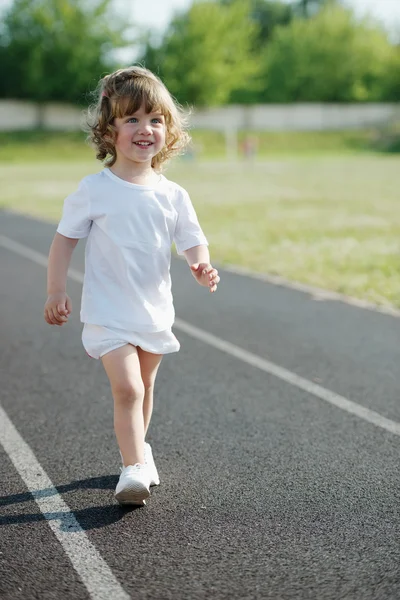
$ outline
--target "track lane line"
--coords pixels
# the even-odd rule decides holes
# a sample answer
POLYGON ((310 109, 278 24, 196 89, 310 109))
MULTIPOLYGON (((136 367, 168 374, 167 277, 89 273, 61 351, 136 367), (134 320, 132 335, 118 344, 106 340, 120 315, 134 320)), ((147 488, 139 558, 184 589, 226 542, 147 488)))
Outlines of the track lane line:
POLYGON ((371 410, 325 388, 282 367, 215 336, 179 319, 176 319, 175 326, 186 333, 226 353, 239 359, 248 364, 272 375, 328 403, 375 425, 393 434, 400 435, 400 423, 394 421, 383 416, 376 412, 371 410))
MULTIPOLYGON (((380 414, 294 373, 272 362, 262 358, 214 335, 194 326, 178 318, 175 321, 175 327, 189 335, 248 364, 272 375, 334 406, 395 435, 400 435, 400 423, 385 417, 380 414)), ((0 245, 47 268, 47 257, 0 234, 0 245)), ((83 283, 83 274, 77 270, 69 269, 69 277, 79 283, 83 283)))
POLYGON ((126 593, 94 546, 91 542, 71 511, 38 461, 29 446, 23 439, 0 405, 0 441, 13 464, 39 508, 85 586, 92 600, 128 600, 132 597, 126 593))

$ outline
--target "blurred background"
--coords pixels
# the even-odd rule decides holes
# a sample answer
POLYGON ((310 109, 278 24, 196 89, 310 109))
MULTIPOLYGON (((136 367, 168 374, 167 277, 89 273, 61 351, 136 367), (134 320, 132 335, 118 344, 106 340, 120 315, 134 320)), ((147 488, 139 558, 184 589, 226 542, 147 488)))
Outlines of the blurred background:
POLYGON ((145 0, 2 0, 0 38, 0 207, 55 221, 59 220, 63 200, 84 175, 101 169, 80 127, 98 79, 116 68, 140 63, 157 73, 180 103, 191 112, 190 121, 193 143, 187 154, 168 165, 166 175, 188 189, 208 237, 214 262, 219 265, 237 265, 252 271, 276 275, 354 296, 374 303, 400 307, 400 209, 400 0, 145 0))

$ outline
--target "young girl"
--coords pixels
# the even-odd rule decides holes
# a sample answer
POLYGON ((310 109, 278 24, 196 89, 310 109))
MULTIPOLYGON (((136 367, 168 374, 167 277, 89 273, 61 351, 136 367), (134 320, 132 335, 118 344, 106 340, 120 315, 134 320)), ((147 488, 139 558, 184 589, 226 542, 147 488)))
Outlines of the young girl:
POLYGON ((114 403, 114 426, 123 465, 116 491, 116 498, 122 504, 143 505, 150 494, 150 486, 159 484, 159 480, 151 449, 145 440, 153 409, 153 391, 156 376, 163 354, 179 351, 179 343, 172 332, 174 313, 170 274, 171 244, 175 242, 178 253, 184 255, 197 282, 214 293, 220 280, 217 270, 210 264, 208 245, 187 192, 181 187, 159 173, 164 162, 182 151, 190 138, 185 131, 183 114, 161 81, 147 69, 136 66, 119 70, 103 78, 99 83, 97 104, 90 114, 90 137, 97 150, 97 159, 105 160, 105 168, 99 173, 85 177, 75 192, 66 198, 62 217, 50 249, 48 265, 48 297, 43 311, 47 324, 61 326, 67 322, 72 309, 70 299, 66 292, 67 273, 72 253, 79 239, 87 237, 81 311, 83 326, 82 341, 86 351, 92 358, 101 359, 110 382, 114 403))

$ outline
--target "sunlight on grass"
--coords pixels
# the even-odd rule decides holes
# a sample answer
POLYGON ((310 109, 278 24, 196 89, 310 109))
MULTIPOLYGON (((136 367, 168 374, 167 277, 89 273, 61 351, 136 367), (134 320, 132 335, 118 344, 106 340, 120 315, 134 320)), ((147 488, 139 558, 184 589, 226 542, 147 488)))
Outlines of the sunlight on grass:
MULTIPOLYGON (((399 208, 400 160, 397 156, 360 155, 347 157, 293 158, 273 158, 255 163, 199 162, 181 159, 170 166, 165 175, 189 190, 210 245, 213 261, 219 264, 236 264, 261 273, 269 273, 358 297, 380 304, 400 305, 400 212, 399 208)), ((101 170, 101 164, 93 159, 72 162, 3 164, 0 168, 3 207, 56 221, 60 218, 63 198, 74 190, 82 176, 101 170)))

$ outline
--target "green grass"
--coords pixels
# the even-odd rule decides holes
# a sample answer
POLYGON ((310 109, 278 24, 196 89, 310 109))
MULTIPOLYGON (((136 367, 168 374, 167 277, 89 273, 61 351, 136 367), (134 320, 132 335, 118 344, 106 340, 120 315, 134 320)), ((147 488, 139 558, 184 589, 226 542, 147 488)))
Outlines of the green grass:
POLYGON ((85 134, 81 132, 68 132, 32 131, 19 131, 17 132, 0 132, 0 163, 47 162, 87 160, 91 160, 94 151, 85 143, 85 134))
MULTIPOLYGON (((310 132, 239 132, 238 137, 238 151, 240 155, 243 139, 249 135, 256 140, 258 157, 281 155, 309 155, 334 154, 339 155, 373 151, 377 133, 372 131, 310 132)), ((86 134, 79 132, 23 131, 17 132, 0 132, 0 159, 1 163, 40 162, 52 162, 85 160, 90 161, 93 155, 93 151, 85 141, 86 134)), ((192 130, 191 134, 193 141, 193 147, 198 158, 203 159, 218 158, 223 159, 226 155, 226 142, 225 135, 221 132, 198 130, 192 130)))
POLYGON ((214 259, 219 262, 240 265, 261 273, 276 274, 291 279, 347 294, 379 304, 400 306, 400 200, 398 192, 400 188, 400 157, 363 156, 342 158, 273 159, 252 165, 200 164, 183 169, 176 166, 170 170, 170 176, 189 189, 200 218, 209 238, 214 259))
MULTIPOLYGON (((255 142, 258 157, 264 157, 280 155, 287 156, 300 154, 305 155, 336 154, 340 155, 374 151, 374 143, 377 133, 371 130, 361 131, 297 132, 259 132, 251 131, 238 133, 238 151, 240 155, 243 142, 246 137, 251 137, 255 142)), ((198 130, 191 132, 194 148, 197 149, 200 157, 204 156, 209 158, 226 156, 226 142, 225 135, 221 132, 214 132, 198 130)))
MULTIPOLYGON (((209 240, 213 261, 220 264, 236 264, 261 273, 269 273, 347 294, 379 304, 400 306, 400 276, 400 156, 360 153, 343 156, 324 154, 316 156, 292 156, 278 155, 253 162, 195 161, 183 158, 171 164, 166 175, 188 189, 209 240)), ((2 206, 57 222, 60 216, 64 197, 76 188, 78 182, 84 175, 101 170, 101 164, 93 159, 91 151, 86 155, 77 153, 75 159, 30 161, 26 157, 16 162, 3 163, 0 169, 2 206)), ((23 145, 20 156, 28 151, 29 143, 23 145)), ((41 157, 50 150, 44 143, 41 157)))

